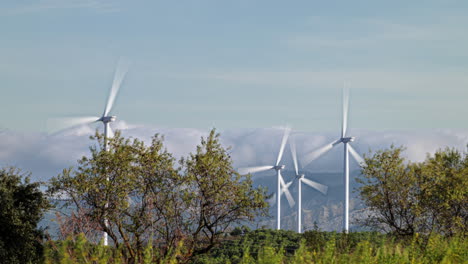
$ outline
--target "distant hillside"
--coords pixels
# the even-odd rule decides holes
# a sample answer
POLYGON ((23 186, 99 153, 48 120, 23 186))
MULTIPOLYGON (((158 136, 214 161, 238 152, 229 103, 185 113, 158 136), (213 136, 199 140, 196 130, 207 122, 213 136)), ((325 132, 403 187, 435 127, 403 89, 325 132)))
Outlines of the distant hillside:
MULTIPOLYGON (((313 229, 315 222, 320 229, 324 231, 341 231, 342 227, 343 176, 343 173, 314 173, 306 172, 306 177, 312 180, 328 186, 328 194, 324 195, 306 185, 302 186, 302 206, 303 210, 302 215, 303 231, 313 229)), ((296 202, 295 206, 291 208, 287 202, 283 195, 281 207, 282 213, 282 229, 297 231, 297 181, 294 183, 289 189, 296 202)), ((352 221, 358 217, 362 217, 364 210, 362 202, 358 199, 358 195, 353 190, 358 186, 354 178, 359 175, 359 171, 350 171, 350 193, 351 197, 350 204, 350 230, 362 230, 352 221)), ((267 171, 267 172, 255 174, 253 180, 255 186, 263 186, 268 188, 268 193, 271 194, 276 191, 276 175, 274 171, 267 171)), ((39 225, 42 227, 46 227, 49 234, 53 237, 57 237, 58 228, 58 224, 55 219, 55 211, 48 211, 39 225)), ((251 228, 266 226, 273 229, 276 227, 276 204, 270 207, 270 213, 271 217, 251 224, 251 228)), ((295 176, 294 171, 283 170, 282 174, 286 182, 293 180, 295 176)))
MULTIPOLYGON (((303 230, 309 230, 314 228, 314 221, 320 229, 326 231, 341 231, 342 227, 342 212, 344 189, 342 173, 314 173, 306 172, 307 178, 325 185, 329 187, 327 195, 324 195, 308 186, 303 184, 302 189, 302 218, 303 230)), ((358 171, 350 171, 350 230, 362 230, 354 221, 357 217, 363 217, 363 213, 366 211, 363 204, 354 190, 358 185, 355 179, 361 173, 358 171)), ((282 195, 281 210, 282 220, 281 229, 297 230, 297 180, 289 189, 296 203, 291 209, 285 197, 282 195)), ((267 172, 256 174, 253 178, 255 186, 261 185, 268 188, 268 194, 276 193, 276 175, 274 171, 267 171, 267 172)), ((276 228, 276 203, 270 209, 271 218, 256 224, 258 226, 267 226, 271 228, 276 228)), ((295 175, 294 171, 283 170, 282 174, 285 181, 288 182, 294 179, 295 175)))

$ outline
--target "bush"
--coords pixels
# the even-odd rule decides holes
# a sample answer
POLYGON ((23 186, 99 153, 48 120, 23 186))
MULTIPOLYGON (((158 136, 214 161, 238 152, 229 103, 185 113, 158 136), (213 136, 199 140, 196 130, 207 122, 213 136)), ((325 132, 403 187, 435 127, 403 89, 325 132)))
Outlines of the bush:
POLYGON ((42 246, 40 241, 43 237, 43 230, 38 229, 37 226, 45 211, 49 206, 47 200, 39 189, 39 183, 30 183, 29 178, 30 174, 24 174, 18 169, 14 168, 0 169, 0 260, 4 263, 8 263, 12 264, 19 263, 36 263, 40 261, 42 257, 42 246))
POLYGON ((253 231, 236 237, 231 237, 206 254, 199 255, 193 263, 213 264, 218 263, 319 263, 456 263, 465 263, 468 258, 468 243, 464 236, 448 237, 437 235, 426 236, 417 235, 403 239, 402 238, 376 232, 355 232, 347 234, 332 232, 308 231, 301 235, 291 231, 277 230, 262 230, 253 231))

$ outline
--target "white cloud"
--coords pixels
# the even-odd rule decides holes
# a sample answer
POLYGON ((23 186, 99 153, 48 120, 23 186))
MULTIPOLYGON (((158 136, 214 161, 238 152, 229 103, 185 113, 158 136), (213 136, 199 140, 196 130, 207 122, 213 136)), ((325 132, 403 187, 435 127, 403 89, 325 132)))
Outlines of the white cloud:
MULTIPOLYGON (((37 133, 22 133, 11 131, 0 132, 0 166, 13 165, 32 172, 34 179, 45 180, 57 175, 63 169, 76 164, 76 160, 83 156, 89 154, 89 145, 94 143, 88 139, 94 133, 94 127, 83 127, 77 130, 70 130, 54 135, 48 135, 37 133)), ((427 153, 434 153, 438 148, 453 147, 463 151, 468 141, 468 130, 433 130, 431 131, 350 131, 352 135, 357 137, 353 145, 358 152, 363 153, 388 147, 392 144, 406 146, 407 150, 405 154, 411 161, 421 161, 425 159, 427 153)), ((277 128, 260 128, 258 129, 241 129, 221 131, 221 140, 224 146, 232 146, 231 153, 235 167, 275 164, 283 131, 277 128)), ((202 136, 207 137, 208 130, 185 128, 161 128, 143 125, 131 125, 121 122, 116 122, 114 128, 120 128, 125 137, 139 138, 149 143, 152 135, 158 133, 165 136, 165 147, 178 158, 194 151, 202 136)), ((307 152, 330 142, 337 138, 337 133, 316 133, 301 131, 292 131, 297 143, 299 158, 307 152)), ((315 172, 322 171, 332 171, 336 172, 341 170, 342 148, 339 146, 329 152, 305 169, 315 172)), ((289 147, 286 147, 283 162, 289 170, 293 168, 289 147)), ((352 167, 357 168, 356 163, 352 162, 352 167)))

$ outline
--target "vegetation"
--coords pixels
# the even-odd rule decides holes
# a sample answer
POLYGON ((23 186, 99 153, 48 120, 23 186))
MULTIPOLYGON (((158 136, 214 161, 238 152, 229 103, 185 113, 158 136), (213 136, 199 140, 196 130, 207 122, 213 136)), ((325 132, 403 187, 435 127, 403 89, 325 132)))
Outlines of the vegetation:
POLYGON ((43 231, 37 228, 37 223, 49 205, 37 183, 30 183, 28 176, 13 168, 0 170, 0 259, 7 263, 182 263, 204 264, 227 263, 468 263, 467 225, 468 217, 468 156, 453 149, 440 150, 421 163, 411 163, 402 158, 404 149, 395 147, 377 152, 366 158, 358 190, 369 211, 360 222, 376 231, 347 233, 324 232, 317 229, 300 234, 291 231, 262 229, 252 230, 240 224, 252 221, 267 214, 266 190, 253 187, 251 177, 239 175, 233 168, 228 149, 221 147, 218 134, 213 129, 207 137, 202 139, 195 152, 177 161, 164 147, 162 137, 155 134, 149 146, 137 139, 123 139, 118 132, 109 142, 111 151, 103 151, 104 137, 97 133, 93 138, 97 144, 91 148, 91 156, 80 159, 76 168, 66 169, 48 183, 48 193, 57 203, 60 237, 56 240, 43 240, 43 231), (101 240, 103 231, 108 232, 112 244, 104 247, 101 240))
MULTIPOLYGON (((468 259, 468 242, 464 238, 457 236, 449 238, 440 235, 422 236, 417 235, 403 239, 395 239, 395 237, 374 232, 359 232, 347 234, 331 232, 313 231, 308 231, 303 234, 298 234, 291 231, 256 230, 235 236, 226 237, 221 243, 208 253, 198 255, 189 262, 194 264, 255 263, 295 263, 299 264, 308 263, 403 263, 465 263, 468 259)), ((87 243, 83 236, 79 236, 74 239, 68 238, 67 240, 56 243, 48 242, 46 249, 46 263, 128 263, 122 256, 122 249, 87 243)), ((148 243, 141 263, 180 263, 180 252, 184 251, 182 243, 171 255, 167 255, 162 259, 150 252, 158 252, 157 248, 148 243)))
POLYGON ((250 176, 242 176, 233 168, 231 159, 228 153, 219 143, 218 135, 213 129, 207 139, 203 139, 195 154, 191 154, 189 158, 180 162, 185 170, 183 175, 184 181, 182 196, 184 203, 184 224, 187 228, 190 245, 197 254, 206 252, 212 248, 232 224, 254 219, 258 216, 263 216, 267 215, 266 190, 259 188, 253 188, 250 176))
POLYGON ((392 147, 387 150, 379 151, 371 157, 366 159, 367 166, 363 168, 362 178, 357 180, 363 185, 359 188, 361 198, 371 211, 363 223, 374 228, 404 236, 413 236, 417 233, 428 234, 434 233, 451 236, 457 234, 466 235, 468 230, 468 156, 453 149, 449 149, 437 151, 433 157, 429 156, 423 163, 412 163, 405 161, 402 155, 403 148, 392 147))
POLYGON ((163 148, 163 139, 157 135, 153 137, 151 145, 147 146, 141 141, 124 139, 117 133, 113 139, 109 140, 110 151, 103 151, 104 139, 102 135, 96 134, 97 146, 91 147, 91 157, 83 157, 79 162, 77 169, 68 169, 50 182, 49 193, 54 196, 64 197, 64 208, 73 209, 71 215, 62 216, 62 238, 83 233, 88 241, 98 242, 103 231, 107 232, 115 247, 121 249, 122 258, 131 263, 141 262, 145 257, 145 248, 150 241, 159 247, 158 258, 164 258, 184 246, 179 259, 189 259, 192 255, 209 251, 231 225, 266 214, 265 190, 252 187, 252 182, 249 176, 241 176, 233 168, 229 153, 219 144, 219 136, 213 129, 207 138, 203 138, 195 153, 179 161, 180 167, 175 168, 175 159, 163 148))
POLYGON ((38 183, 30 183, 28 174, 24 174, 19 170, 14 168, 0 169, 0 260, 4 263, 34 263, 39 262, 42 257, 42 245, 39 240, 43 238, 43 231, 37 228, 38 223, 45 211, 49 206, 48 201, 40 190, 38 183))

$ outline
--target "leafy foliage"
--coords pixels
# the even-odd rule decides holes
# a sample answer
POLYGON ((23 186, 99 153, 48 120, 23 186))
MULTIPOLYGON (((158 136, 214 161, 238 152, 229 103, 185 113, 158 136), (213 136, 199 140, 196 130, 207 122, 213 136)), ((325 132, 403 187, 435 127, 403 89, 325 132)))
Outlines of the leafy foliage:
POLYGON ((97 146, 91 147, 91 157, 84 157, 78 161, 79 165, 76 170, 70 169, 64 170, 62 174, 51 180, 49 191, 51 195, 65 197, 65 207, 74 208, 72 215, 66 216, 69 225, 68 232, 64 236, 82 233, 91 241, 98 242, 102 231, 107 231, 115 247, 122 248, 121 252, 126 260, 137 263, 154 258, 147 253, 147 245, 151 242, 161 246, 153 255, 156 260, 178 255, 177 259, 189 259, 192 254, 207 251, 215 245, 221 236, 232 224, 252 220, 257 216, 266 214, 265 190, 253 188, 251 179, 247 176, 241 176, 233 169, 231 158, 219 142, 219 135, 213 130, 207 138, 203 138, 195 154, 179 161, 180 167, 175 168, 175 159, 163 148, 163 140, 158 134, 153 137, 151 145, 147 146, 142 141, 122 138, 118 132, 114 138, 109 140, 110 150, 104 152, 104 137, 96 132, 97 146))
POLYGON ((219 245, 212 249, 209 253, 196 256, 194 263, 207 263, 205 259, 215 259, 217 264, 227 260, 233 263, 241 263, 246 261, 245 258, 250 258, 257 259, 259 255, 262 255, 264 259, 268 255, 273 254, 273 249, 277 249, 281 248, 285 251, 281 255, 286 254, 291 256, 298 247, 301 237, 301 235, 293 231, 262 229, 251 231, 245 228, 239 228, 232 231, 233 236, 226 237, 219 245), (243 229, 243 233, 239 231, 243 229))
MULTIPOLYGON (((61 175, 51 180, 49 192, 55 195, 59 194, 67 198, 65 206, 73 205, 76 209, 71 218, 72 234, 83 232, 92 241, 99 240, 102 231, 106 231, 116 247, 124 246, 126 249, 123 253, 127 259, 143 259, 144 243, 152 233, 157 233, 161 230, 153 227, 160 225, 163 218, 159 210, 163 206, 170 206, 166 193, 161 190, 173 190, 170 185, 177 179, 177 174, 173 167, 173 157, 163 149, 162 140, 157 134, 153 139, 151 146, 147 147, 139 140, 124 139, 118 135, 109 142, 111 151, 101 151, 104 147, 104 139, 102 135, 96 134, 99 147, 91 147, 91 158, 83 157, 79 162, 77 170, 67 169, 61 175)), ((172 239, 171 234, 164 233, 167 239, 172 239)))
POLYGON ((468 230, 468 183, 466 179, 468 175, 468 156, 452 149, 437 151, 433 157, 428 156, 424 162, 418 163, 406 162, 402 156, 403 148, 396 148, 392 146, 390 149, 376 152, 372 157, 366 158, 367 166, 363 168, 363 176, 359 181, 362 185, 359 189, 361 197, 372 212, 364 222, 368 226, 381 228, 385 231, 390 231, 400 235, 412 236, 417 233, 430 233, 434 232, 447 235, 466 234, 468 230))
POLYGON ((262 189, 253 189, 250 175, 242 176, 233 168, 231 159, 229 155, 219 142, 219 134, 212 130, 207 139, 203 139, 195 154, 191 154, 189 158, 180 162, 185 169, 184 175, 186 184, 184 192, 184 200, 186 204, 187 224, 196 253, 203 253, 212 248, 219 239, 232 224, 255 219, 258 215, 266 215, 267 204, 265 200, 266 192, 262 189), (206 246, 200 247, 201 243, 206 243, 206 246))
POLYGON ((91 147, 91 157, 82 157, 76 170, 68 169, 51 181, 50 194, 64 198, 74 213, 65 217, 62 228, 65 240, 47 243, 45 258, 47 263, 248 263, 464 263, 468 257, 468 245, 466 240, 467 224, 468 156, 450 148, 439 152, 420 163, 408 163, 402 156, 404 149, 395 147, 377 152, 366 160, 358 191, 371 212, 363 223, 385 232, 355 232, 349 233, 323 232, 317 229, 300 234, 291 231, 260 229, 253 231, 239 224, 266 215, 266 191, 261 188, 253 188, 250 176, 241 176, 233 169, 229 151, 221 146, 218 135, 213 129, 207 138, 202 138, 195 152, 180 160, 177 168, 175 160, 164 148, 162 138, 156 134, 149 146, 138 140, 123 139, 119 134, 109 141, 111 147, 109 152, 101 151, 104 142, 101 134, 95 134, 99 146, 91 147), (97 244, 102 230, 107 230, 113 241, 112 247, 97 244))
POLYGON ((420 185, 421 193, 420 198, 421 206, 425 212, 425 229, 448 235, 463 234, 468 234, 468 155, 464 154, 452 149, 436 152, 433 157, 428 157, 424 163, 419 166, 418 177, 418 184, 420 185))
POLYGON ((291 231, 275 230, 257 230, 227 239, 209 253, 198 256, 192 263, 202 264, 243 263, 373 263, 465 263, 468 258, 468 241, 461 236, 456 236, 449 238, 435 234, 428 236, 417 235, 403 239, 396 239, 394 236, 375 232, 352 232, 348 234, 332 232, 310 231, 300 235, 291 231), (282 242, 277 244, 279 237, 282 242), (318 243, 315 238, 321 238, 318 243))
POLYGON ((30 183, 28 174, 22 174, 20 170, 14 168, 0 169, 0 258, 3 263, 24 263, 39 262, 42 256, 42 246, 40 242, 43 236, 43 231, 36 228, 38 223, 49 205, 45 197, 39 188, 39 183, 30 183))

